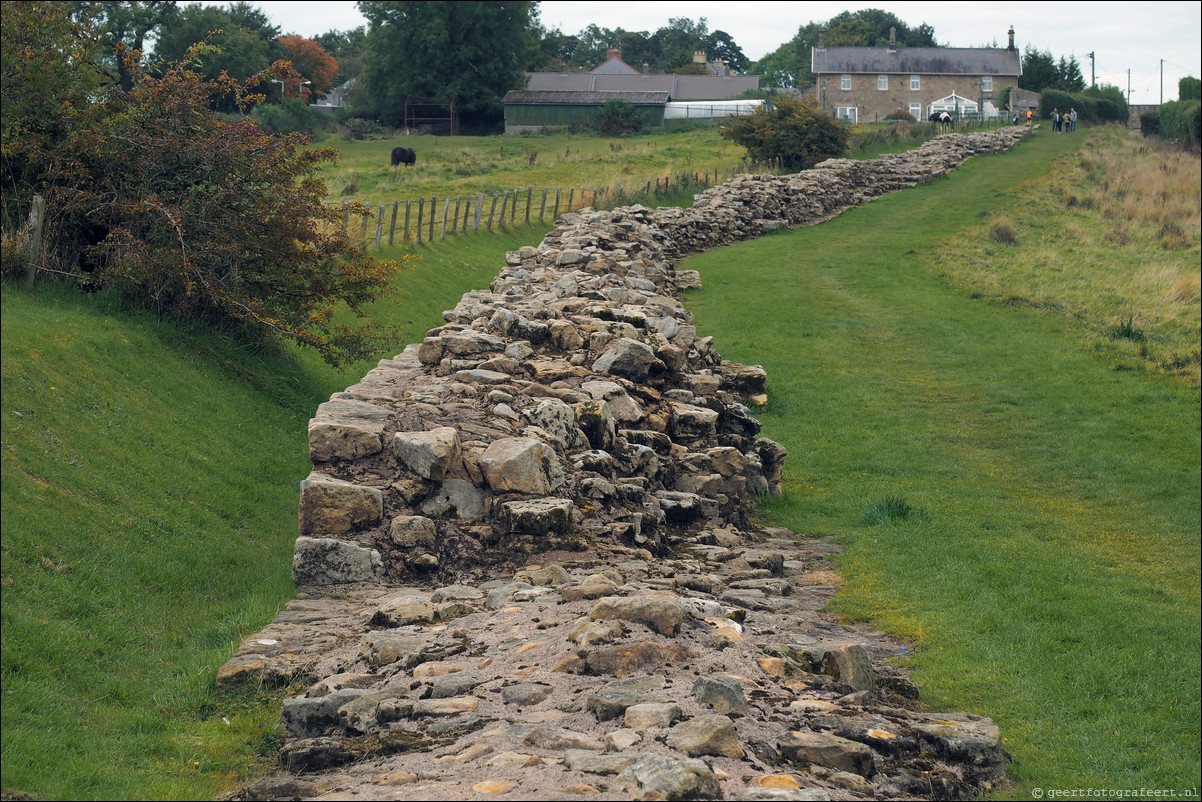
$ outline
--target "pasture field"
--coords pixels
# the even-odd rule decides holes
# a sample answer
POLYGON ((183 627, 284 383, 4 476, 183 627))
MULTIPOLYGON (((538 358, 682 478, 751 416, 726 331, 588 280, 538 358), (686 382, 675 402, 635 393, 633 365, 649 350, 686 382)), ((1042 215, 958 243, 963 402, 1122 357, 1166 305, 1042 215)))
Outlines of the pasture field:
POLYGON ((562 188, 565 198, 569 188, 592 191, 599 187, 615 189, 620 181, 624 192, 683 174, 734 171, 746 157, 744 149, 721 138, 713 127, 693 127, 658 134, 614 139, 563 133, 541 136, 483 137, 399 136, 384 140, 325 142, 339 151, 339 163, 326 166, 323 175, 333 197, 345 197, 372 205, 435 196, 441 198, 517 190, 562 188), (390 169, 390 153, 395 146, 415 149, 418 161, 414 167, 390 169))
MULTIPOLYGON (((915 678, 936 705, 994 716, 1016 757, 1016 793, 1030 797, 1036 787, 1198 787, 1199 403, 1196 375, 1198 224, 1187 209, 1174 221, 1147 222, 1120 207, 1108 214, 1093 190, 1139 162, 1159 171, 1166 159, 1107 133, 1074 139, 1038 135, 1012 152, 973 160, 944 180, 877 201, 829 223, 695 258, 707 286, 686 299, 724 356, 768 368, 770 397, 764 432, 789 447, 786 495, 764 504, 764 519, 809 534, 839 533, 845 542, 842 615, 887 627, 913 641, 915 678), (1081 258, 1017 273, 1049 250, 1097 240, 1081 258), (1163 261, 1141 291, 1130 286, 1153 256, 1163 261), (1005 223, 1015 244, 984 238, 1005 223), (1090 282, 1058 267, 1087 267, 1090 282)), ((32 291, 5 283, 2 296, 2 496, 3 796, 57 799, 211 799, 274 769, 281 699, 270 693, 216 691, 213 676, 243 636, 260 629, 292 594, 290 556, 296 531, 296 484, 309 472, 304 428, 318 403, 357 380, 375 360, 333 371, 310 352, 247 350, 217 334, 174 326, 129 311, 104 294, 81 296, 47 284, 32 291)), ((426 161, 431 183, 410 170, 416 197, 529 186, 588 185, 738 164, 711 130, 609 142, 571 137, 496 139, 461 145, 442 138, 426 161)), ((399 277, 402 305, 379 304, 373 313, 416 342, 465 291, 487 285, 511 249, 539 242, 549 224, 384 250, 422 257, 399 277)), ((344 159, 328 176, 334 192, 357 169, 361 201, 405 199, 388 185, 390 142, 339 143, 344 159)))
MULTIPOLYGON (((1195 799, 1199 785, 1199 599, 1198 158, 1186 156, 1175 191, 1187 199, 1171 213, 1184 237, 1162 218, 1148 218, 1079 199, 1113 193, 1114 169, 1129 177, 1170 172, 1179 155, 1153 149, 1125 132, 1104 129, 1076 139, 1039 133, 1006 155, 978 157, 933 184, 885 197, 818 227, 785 232, 686 260, 705 283, 685 300, 726 359, 764 365, 769 377, 769 407, 759 415, 766 435, 788 447, 784 494, 763 504, 765 518, 805 535, 838 534, 846 549, 838 560, 846 584, 834 608, 847 619, 870 621, 911 641, 913 677, 935 709, 965 710, 995 718, 1014 757, 1014 785, 996 798, 1049 798, 1053 789, 1168 790, 1195 799), (1145 335, 1143 351, 1125 335, 1131 319, 1145 335), (1003 218, 1014 242, 988 234, 1003 218)), ((1165 190, 1159 182, 1144 182, 1153 197, 1165 190)))

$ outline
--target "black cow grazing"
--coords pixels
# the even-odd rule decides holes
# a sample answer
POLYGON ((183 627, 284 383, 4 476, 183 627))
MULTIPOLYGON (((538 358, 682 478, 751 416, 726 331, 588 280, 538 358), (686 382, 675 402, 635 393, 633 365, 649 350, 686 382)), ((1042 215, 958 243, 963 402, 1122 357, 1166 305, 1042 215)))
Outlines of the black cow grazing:
POLYGON ((403 163, 408 167, 416 165, 416 154, 414 150, 401 147, 397 147, 392 150, 391 157, 391 166, 394 168, 403 163))

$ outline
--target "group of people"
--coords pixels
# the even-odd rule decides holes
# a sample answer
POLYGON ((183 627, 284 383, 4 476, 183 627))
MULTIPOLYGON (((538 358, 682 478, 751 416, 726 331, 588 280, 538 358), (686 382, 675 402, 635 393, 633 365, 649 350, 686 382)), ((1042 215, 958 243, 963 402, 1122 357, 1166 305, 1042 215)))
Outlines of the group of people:
POLYGON ((1055 133, 1066 132, 1074 132, 1077 119, 1077 113, 1075 109, 1071 107, 1069 111, 1061 112, 1058 108, 1054 108, 1052 114, 1053 129, 1055 133))

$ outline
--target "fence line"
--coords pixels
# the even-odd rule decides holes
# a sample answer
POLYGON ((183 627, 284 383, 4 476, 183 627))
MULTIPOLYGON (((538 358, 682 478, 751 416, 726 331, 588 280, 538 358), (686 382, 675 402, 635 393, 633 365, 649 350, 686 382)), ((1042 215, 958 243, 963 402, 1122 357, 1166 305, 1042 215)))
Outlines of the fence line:
MULTIPOLYGON (((483 207, 490 194, 458 195, 454 198, 454 211, 452 216, 450 196, 444 197, 441 216, 438 212, 438 200, 434 195, 429 198, 428 220, 425 197, 416 198, 416 225, 411 227, 414 199, 392 201, 390 219, 386 222, 388 203, 380 203, 376 213, 363 217, 360 235, 365 248, 369 245, 369 225, 372 217, 375 223, 374 248, 379 251, 383 246, 384 231, 387 226, 387 244, 406 243, 433 243, 438 226, 438 241, 445 241, 448 235, 470 233, 479 233, 482 222, 486 231, 492 232, 494 220, 499 228, 516 225, 523 193, 526 205, 521 219, 527 224, 531 223, 537 205, 537 220, 543 222, 549 210, 552 220, 559 219, 561 208, 567 212, 590 206, 619 205, 624 202, 651 201, 658 196, 674 194, 698 187, 708 187, 725 182, 742 173, 755 172, 780 172, 779 159, 701 172, 684 173, 656 178, 640 186, 625 187, 620 179, 614 186, 569 188, 565 198, 561 187, 536 189, 529 186, 524 192, 518 188, 491 193, 491 202, 486 214, 483 207), (405 214, 398 224, 402 203, 405 214)), ((343 227, 350 234, 350 213, 343 213, 343 227)))

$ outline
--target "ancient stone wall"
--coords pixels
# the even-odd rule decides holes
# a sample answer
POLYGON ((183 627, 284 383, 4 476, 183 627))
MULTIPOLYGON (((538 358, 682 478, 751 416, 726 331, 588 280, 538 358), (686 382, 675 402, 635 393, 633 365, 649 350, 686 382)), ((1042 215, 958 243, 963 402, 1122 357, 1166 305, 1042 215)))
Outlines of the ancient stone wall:
POLYGON ((248 799, 353 794, 361 798, 462 798, 508 790, 533 798, 570 793, 605 793, 607 798, 832 798, 828 794, 967 795, 1000 778, 1006 755, 989 719, 914 713, 914 688, 883 660, 902 647, 868 631, 847 632, 818 613, 835 588, 826 558, 833 547, 754 526, 755 497, 779 491, 785 448, 761 435, 751 408, 766 402, 767 377, 761 368, 724 361, 677 298, 700 277, 674 265, 688 254, 793 226, 817 223, 885 193, 933 180, 977 153, 1003 151, 1028 132, 1021 127, 942 137, 912 151, 871 161, 834 160, 791 176, 743 176, 700 194, 692 209, 631 207, 566 214, 540 244, 511 253, 489 289, 466 293, 437 329, 320 406, 308 429, 313 471, 300 485, 300 531, 292 567, 301 597, 221 669, 218 682, 269 681, 311 685, 284 708, 290 738, 281 756, 288 774, 248 788, 248 799), (784 766, 784 788, 748 787, 743 776, 777 776, 784 766))

